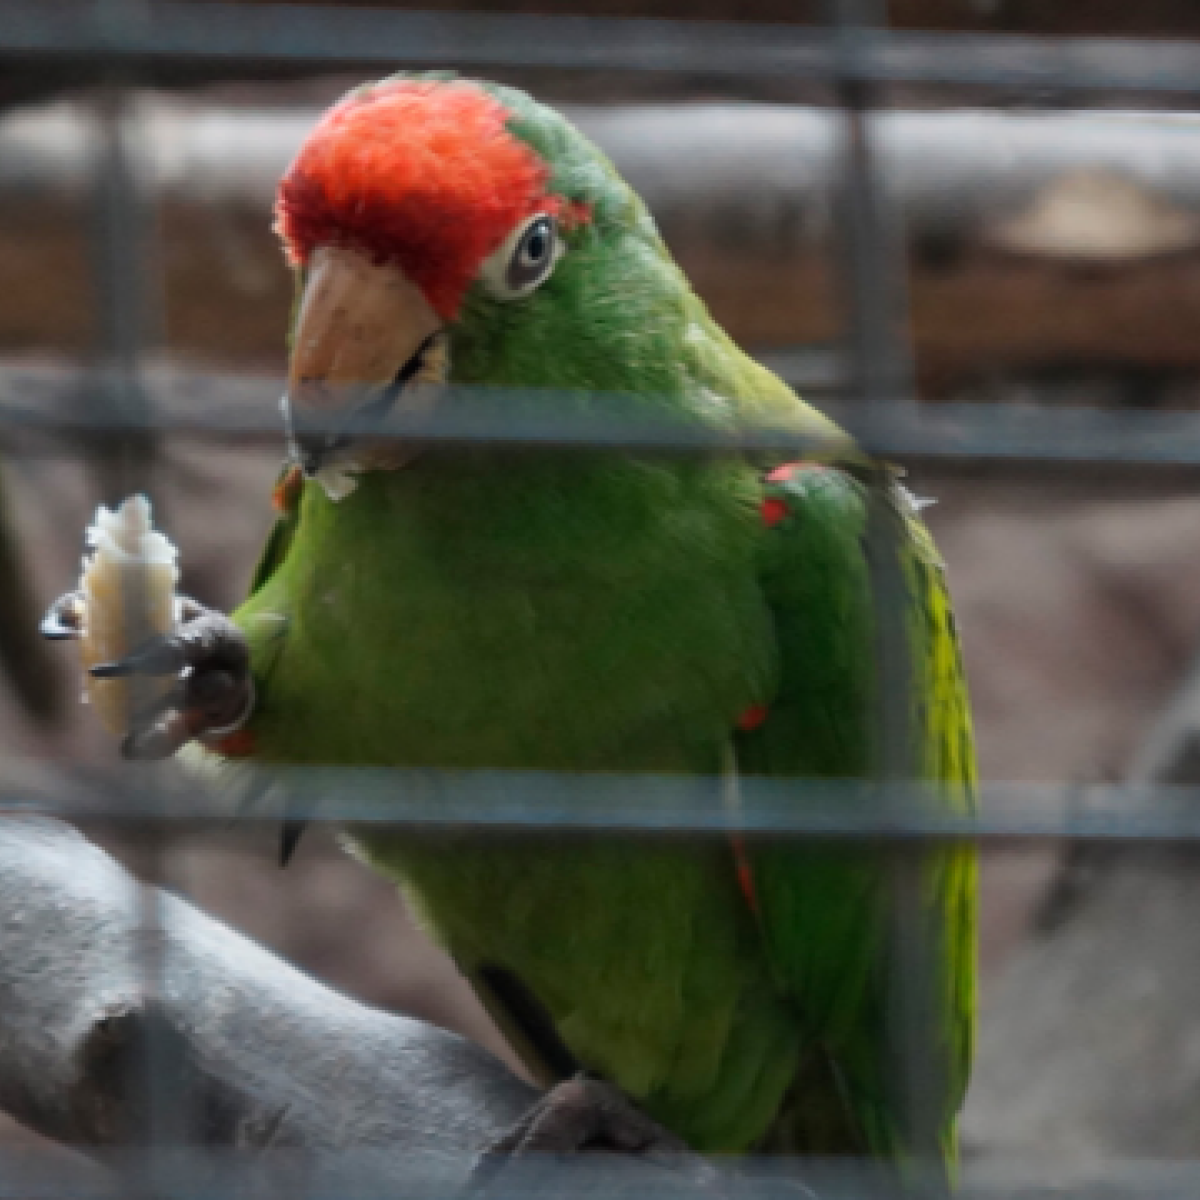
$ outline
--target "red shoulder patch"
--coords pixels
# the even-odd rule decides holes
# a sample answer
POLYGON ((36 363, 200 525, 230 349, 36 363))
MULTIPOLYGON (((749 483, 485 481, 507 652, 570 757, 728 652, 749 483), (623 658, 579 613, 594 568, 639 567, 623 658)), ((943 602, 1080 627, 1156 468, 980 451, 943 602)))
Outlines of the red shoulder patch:
POLYGON ((770 471, 763 477, 764 497, 760 506, 760 514, 765 525, 769 528, 773 528, 782 522, 788 515, 788 504, 783 485, 787 484, 797 472, 814 465, 799 461, 784 464, 770 471))
POLYGON ((787 503, 779 496, 768 496, 761 502, 760 511, 763 522, 768 528, 772 528, 781 522, 787 515, 787 503))
POLYGON ((769 713, 767 706, 758 705, 748 708, 739 718, 735 726, 740 730, 748 732, 760 727, 766 720, 769 713))

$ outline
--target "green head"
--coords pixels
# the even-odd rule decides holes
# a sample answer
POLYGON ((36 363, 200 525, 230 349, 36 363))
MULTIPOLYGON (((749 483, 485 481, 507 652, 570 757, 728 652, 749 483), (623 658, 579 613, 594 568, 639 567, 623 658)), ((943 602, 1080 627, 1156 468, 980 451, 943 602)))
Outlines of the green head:
MULTIPOLYGON (((347 472, 399 468, 413 450, 369 441, 369 419, 394 406, 419 413, 445 401, 444 383, 629 395, 674 419, 687 414, 691 401, 681 381, 681 357, 691 323, 705 315, 667 254, 646 209, 601 153, 559 114, 513 89, 455 78, 401 75, 354 91, 322 117, 280 185, 276 225, 301 279, 287 401, 295 452, 309 474, 318 476, 332 493, 345 489, 347 472)), ((728 420, 710 398, 694 407, 703 420, 728 420)))

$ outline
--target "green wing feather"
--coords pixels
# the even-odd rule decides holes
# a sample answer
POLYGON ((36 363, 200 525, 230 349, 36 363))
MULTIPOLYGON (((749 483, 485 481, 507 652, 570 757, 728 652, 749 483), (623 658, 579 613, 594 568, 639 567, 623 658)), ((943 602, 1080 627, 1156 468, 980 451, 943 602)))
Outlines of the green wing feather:
MULTIPOLYGON (((954 1122, 964 1094, 971 1055, 974 1002, 975 860, 965 844, 920 848, 921 913, 933 970, 925 1002, 916 1017, 923 1056, 926 1128, 914 1127, 891 1077, 905 1032, 896 1028, 898 978, 889 931, 894 903, 886 854, 880 846, 860 843, 786 844, 752 844, 748 853, 764 942, 779 984, 795 998, 809 1038, 807 1058, 769 1140, 774 1148, 812 1154, 863 1153, 902 1159, 918 1154, 938 1154, 952 1177, 955 1158, 954 1122)), ((849 780, 870 777, 873 766, 873 621, 869 572, 863 549, 867 509, 866 486, 837 469, 807 465, 767 488, 781 518, 769 538, 763 580, 775 618, 782 670, 781 686, 764 724, 737 737, 738 768, 747 775, 815 776, 849 780)), ((896 488, 896 511, 903 515, 901 555, 910 591, 915 730, 920 773, 938 784, 939 801, 958 812, 971 809, 975 782, 971 729, 957 638, 941 567, 931 541, 907 498, 896 488)))

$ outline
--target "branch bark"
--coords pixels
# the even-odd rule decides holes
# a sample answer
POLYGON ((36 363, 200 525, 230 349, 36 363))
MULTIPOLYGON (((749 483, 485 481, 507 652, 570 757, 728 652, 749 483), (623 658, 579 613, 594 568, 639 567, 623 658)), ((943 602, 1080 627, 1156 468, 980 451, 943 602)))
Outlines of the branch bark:
MULTIPOLYGON (((461 1193, 481 1149, 509 1130, 537 1099, 537 1092, 477 1045, 423 1022, 374 1010, 339 995, 173 896, 137 884, 114 860, 70 826, 50 818, 8 815, 0 824, 0 1107, 37 1132, 119 1167, 143 1191, 205 1181, 213 1195, 448 1195, 461 1193)), ((614 1186, 669 1200, 697 1195, 688 1163, 674 1169, 635 1156, 581 1155, 564 1163, 520 1160, 491 1175, 485 1193, 524 1194, 548 1188, 584 1197, 614 1194, 614 1186)), ((14 1165, 7 1155, 0 1165, 7 1183, 14 1165)), ((84 1190, 110 1194, 92 1178, 84 1190)), ((77 1192, 82 1185, 77 1170, 69 1178, 77 1192)))
POLYGON ((0 824, 0 1106, 31 1128, 53 1139, 98 1151, 180 1139, 193 1146, 245 1153, 273 1185, 348 1172, 362 1184, 426 1183, 449 1189, 461 1185, 479 1147, 505 1130, 531 1103, 537 1093, 479 1047, 422 1022, 371 1010, 331 991, 174 897, 153 892, 157 929, 140 930, 136 884, 110 857, 61 821, 8 816, 0 824), (147 995, 137 966, 148 950, 161 965, 161 985, 147 995), (146 1092, 145 1055, 152 1050, 159 1058, 156 1087, 146 1092))

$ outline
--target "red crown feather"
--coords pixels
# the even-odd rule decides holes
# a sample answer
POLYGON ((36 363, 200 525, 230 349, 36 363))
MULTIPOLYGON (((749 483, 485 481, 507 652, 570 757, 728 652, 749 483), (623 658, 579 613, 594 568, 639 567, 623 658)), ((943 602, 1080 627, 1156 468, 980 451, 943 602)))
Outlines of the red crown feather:
POLYGON ((460 81, 396 80, 354 93, 324 114, 280 184, 276 206, 276 226, 291 261, 303 264, 319 244, 354 244, 378 261, 394 261, 422 288, 431 305, 445 320, 453 317, 481 264, 518 222, 538 211, 564 215, 575 207, 547 192, 548 168, 535 152, 507 129, 508 112, 494 97, 472 84, 460 81))

